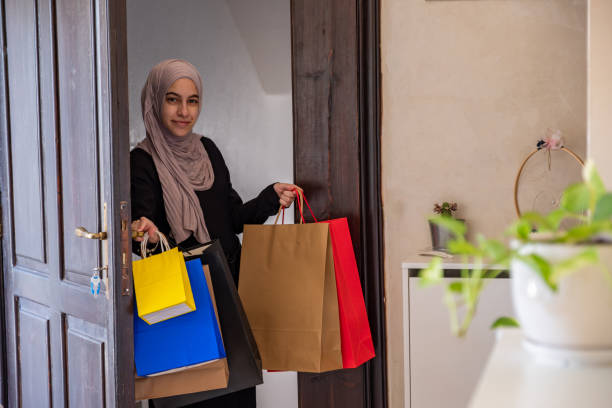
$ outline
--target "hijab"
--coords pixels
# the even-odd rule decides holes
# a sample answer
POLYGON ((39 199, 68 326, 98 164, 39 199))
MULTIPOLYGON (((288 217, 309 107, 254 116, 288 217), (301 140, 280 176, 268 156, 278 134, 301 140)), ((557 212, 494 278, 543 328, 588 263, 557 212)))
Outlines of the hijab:
POLYGON ((202 81, 197 69, 187 61, 176 59, 167 59, 154 66, 149 74, 141 94, 142 115, 146 131, 146 138, 137 146, 151 155, 160 179, 166 215, 174 239, 178 244, 193 235, 199 243, 209 242, 210 238, 200 203, 195 191, 209 190, 214 182, 214 175, 210 159, 201 141, 201 136, 192 132, 186 136, 178 137, 174 135, 162 124, 162 108, 168 88, 178 79, 187 78, 193 81, 201 99, 202 93, 202 81))

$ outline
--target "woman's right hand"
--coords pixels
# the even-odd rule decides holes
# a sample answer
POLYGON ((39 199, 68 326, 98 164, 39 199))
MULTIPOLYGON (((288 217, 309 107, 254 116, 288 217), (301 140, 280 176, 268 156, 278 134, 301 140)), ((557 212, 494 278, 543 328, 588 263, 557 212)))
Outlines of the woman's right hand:
MULTIPOLYGON (((156 226, 152 221, 145 217, 140 217, 140 219, 132 221, 131 227, 133 231, 139 231, 144 232, 148 234, 148 242, 154 244, 158 242, 159 238, 157 232, 158 230, 156 226)), ((135 240, 139 242, 143 241, 144 237, 136 237, 135 240)))

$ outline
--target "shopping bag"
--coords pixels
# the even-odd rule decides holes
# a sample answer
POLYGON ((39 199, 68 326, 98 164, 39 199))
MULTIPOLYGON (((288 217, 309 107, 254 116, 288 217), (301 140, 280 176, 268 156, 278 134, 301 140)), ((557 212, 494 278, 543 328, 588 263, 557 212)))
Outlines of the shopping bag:
POLYGON ((310 372, 323 372, 342 368, 340 328, 332 246, 328 224, 272 225, 245 225, 243 239, 239 287, 239 293, 261 354, 263 369, 310 372))
POLYGON ((163 252, 146 258, 147 233, 141 244, 142 259, 133 262, 133 277, 135 294, 139 317, 149 324, 153 324, 194 311, 196 307, 194 300, 190 283, 183 256, 177 248, 170 249, 165 236, 158 232, 160 242, 163 252))
POLYGON ((235 285, 226 259, 219 241, 215 241, 192 248, 182 248, 186 260, 199 259, 210 268, 211 278, 217 304, 217 308, 229 367, 229 378, 227 388, 171 397, 156 399, 154 403, 156 408, 172 408, 179 407, 213 398, 255 386, 263 383, 261 364, 261 359, 235 285))
POLYGON ((320 222, 329 224, 333 253, 339 312, 343 368, 354 368, 373 358, 375 354, 369 323, 356 261, 348 224, 347 217, 320 222))
MULTIPOLYGON (((135 399, 139 400, 171 396, 227 387, 229 371, 226 357, 210 361, 188 368, 169 373, 135 378, 135 399)), ((203 264, 203 269, 206 279, 207 286, 216 315, 216 303, 211 281, 208 267, 203 264)), ((217 315, 217 323, 219 322, 217 315)))
POLYGON ((219 327, 208 289, 200 260, 196 259, 186 263, 189 278, 192 283, 197 309, 193 312, 164 321, 150 326, 134 313, 134 352, 136 369, 138 376, 146 376, 179 368, 183 368, 226 357, 226 355, 219 327))

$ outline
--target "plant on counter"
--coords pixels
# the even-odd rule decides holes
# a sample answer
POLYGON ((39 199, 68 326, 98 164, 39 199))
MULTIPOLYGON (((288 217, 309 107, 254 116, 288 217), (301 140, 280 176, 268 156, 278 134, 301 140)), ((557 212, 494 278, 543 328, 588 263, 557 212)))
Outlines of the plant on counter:
MULTIPOLYGON (((468 242, 465 237, 465 224, 445 215, 431 217, 430 221, 451 231, 455 237, 448 244, 448 251, 460 257, 463 263, 474 266, 461 271, 461 278, 446 285, 444 299, 449 311, 452 332, 460 338, 465 335, 477 309, 479 297, 488 279, 497 277, 503 269, 510 270, 515 308, 527 338, 551 348, 558 347, 568 349, 594 347, 612 354, 612 279, 609 271, 612 261, 612 193, 606 191, 601 179, 592 163, 588 161, 583 170, 583 182, 569 186, 563 193, 560 207, 545 215, 533 212, 525 213, 506 230, 511 239, 510 245, 478 235, 475 243, 468 242), (566 310, 575 310, 576 316, 564 316, 566 310), (577 287, 583 287, 585 292, 576 296, 577 287), (584 306, 578 303, 589 302, 594 298, 594 304, 584 306), (560 307, 560 299, 571 304, 560 307), (569 323, 561 320, 565 318, 575 319, 569 323), (559 290, 568 286, 572 285, 572 290, 559 290), (556 296, 548 296, 552 291, 556 296)), ((423 287, 443 283, 443 267, 441 258, 434 258, 420 274, 420 282, 423 287)), ((518 326, 518 322, 511 317, 501 317, 492 324, 492 328, 504 326, 518 326)))
MULTIPOLYGON (((448 229, 441 223, 431 222, 430 220, 429 224, 433 250, 442 251, 448 251, 448 242, 452 239, 453 235, 452 230, 448 229)), ((433 209, 434 213, 438 214, 440 218, 453 219, 453 214, 457 209, 457 203, 450 203, 445 201, 441 204, 435 204, 433 209)), ((463 220, 457 220, 455 221, 463 223, 463 220)))
POLYGON ((443 202, 441 205, 436 203, 434 206, 434 213, 438 214, 441 216, 452 217, 454 212, 457 210, 457 204, 455 203, 443 202))

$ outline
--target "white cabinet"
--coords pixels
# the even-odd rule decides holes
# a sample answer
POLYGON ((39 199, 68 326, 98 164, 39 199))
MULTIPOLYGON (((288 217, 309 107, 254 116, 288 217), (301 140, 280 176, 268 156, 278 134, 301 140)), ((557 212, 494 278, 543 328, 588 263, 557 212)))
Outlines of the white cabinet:
MULTIPOLYGON (((419 287, 417 273, 426 264, 420 263, 403 264, 404 330, 404 360, 405 408, 463 408, 467 406, 495 341, 495 333, 489 328, 498 316, 513 316, 510 295, 510 283, 508 278, 489 279, 484 290, 474 319, 466 337, 460 339, 453 336, 450 332, 448 312, 443 301, 443 287, 423 288, 419 287)), ((462 265, 448 263, 445 267, 445 276, 458 276, 458 270, 462 265)), ((447 282, 456 278, 445 278, 447 282)))

